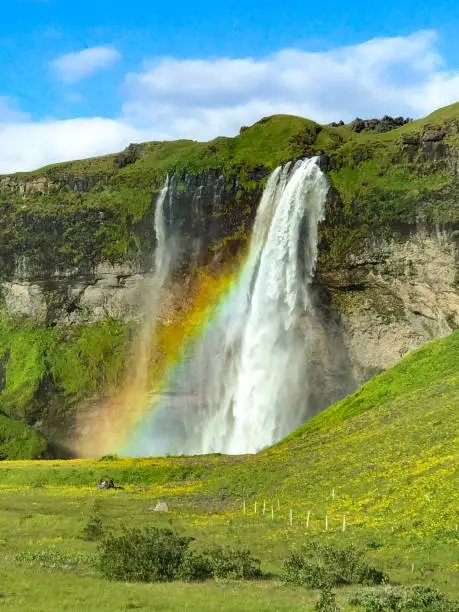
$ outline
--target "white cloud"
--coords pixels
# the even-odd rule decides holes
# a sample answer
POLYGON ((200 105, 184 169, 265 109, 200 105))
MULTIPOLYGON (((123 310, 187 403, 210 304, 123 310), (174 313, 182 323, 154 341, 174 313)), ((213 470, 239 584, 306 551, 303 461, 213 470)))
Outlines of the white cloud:
POLYGON ((101 46, 88 48, 78 52, 67 54, 57 58, 51 62, 51 66, 59 80, 66 83, 73 83, 93 75, 97 72, 111 67, 121 57, 118 51, 111 47, 101 46))
POLYGON ((96 117, 94 118, 59 121, 0 124, 0 173, 9 173, 21 170, 31 170, 49 163, 83 158, 118 151, 125 147, 129 142, 146 140, 149 135, 124 122, 96 117))
MULTIPOLYGON (((419 117, 445 105, 459 100, 459 70, 444 70, 442 58, 435 48, 436 36, 434 32, 426 31, 403 37, 377 38, 358 45, 314 53, 292 49, 283 50, 263 58, 195 60, 160 59, 145 65, 143 72, 127 75, 124 87, 125 102, 117 119, 92 118, 63 121, 29 122, 14 111, 9 100, 0 97, 0 172, 31 169, 43 164, 119 150, 130 142, 152 139, 190 138, 204 140, 220 135, 234 135, 241 125, 248 125, 265 116, 277 113, 297 114, 325 123, 342 119, 347 121, 357 117, 379 117, 385 114, 419 117)), ((62 78, 77 80, 117 58, 109 60, 102 54, 96 62, 88 49, 89 56, 73 53, 65 63, 62 78)))
POLYGON ((155 129, 159 137, 185 137, 205 139, 221 134, 234 134, 241 124, 250 124, 263 116, 275 113, 290 113, 309 117, 323 123, 341 119, 347 121, 357 116, 367 117, 380 116, 384 114, 418 116, 428 113, 437 107, 459 99, 458 73, 441 72, 442 59, 435 48, 436 34, 431 31, 424 31, 406 37, 378 38, 359 45, 312 53, 293 49, 283 50, 261 59, 180 60, 165 58, 153 64, 141 73, 128 75, 126 82, 127 100, 123 108, 124 117, 136 125, 146 125, 155 129))

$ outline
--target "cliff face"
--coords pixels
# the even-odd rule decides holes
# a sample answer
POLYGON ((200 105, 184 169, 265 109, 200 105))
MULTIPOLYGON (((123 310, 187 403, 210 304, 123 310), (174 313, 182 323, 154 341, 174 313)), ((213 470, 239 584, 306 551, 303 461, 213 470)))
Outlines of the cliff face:
POLYGON ((425 227, 421 225, 405 228, 405 232, 395 232, 390 236, 373 237, 365 242, 358 253, 354 253, 338 267, 318 270, 320 281, 326 284, 333 296, 334 303, 341 316, 344 337, 356 382, 360 383, 387 368, 411 350, 434 338, 446 335, 459 327, 459 294, 457 286, 457 273, 459 232, 450 226, 425 227))
POLYGON ((276 117, 261 121, 235 139, 218 139, 212 143, 152 143, 128 148, 122 155, 53 166, 30 174, 0 177, 0 299, 2 316, 0 334, 0 410, 39 427, 54 440, 70 429, 76 410, 115 390, 126 372, 132 339, 145 307, 143 296, 153 274, 155 245, 154 206, 167 172, 174 180, 173 192, 166 210, 168 236, 177 238, 177 259, 168 299, 159 312, 165 322, 171 308, 186 308, 186 292, 200 268, 218 276, 245 247, 266 177, 277 164, 302 156, 320 154, 331 181, 326 218, 320 230, 315 309, 309 323, 317 349, 311 357, 319 391, 310 391, 317 412, 423 343, 459 327, 458 259, 459 221, 459 104, 385 134, 354 133, 345 126, 321 126, 295 117, 276 117))
MULTIPOLYGON (((152 189, 144 215, 135 223, 131 215, 125 218, 119 213, 101 208, 87 210, 75 208, 50 214, 46 209, 35 216, 28 209, 28 195, 32 194, 47 198, 54 196, 58 202, 74 192, 89 196, 89 182, 71 182, 67 185, 46 184, 41 177, 25 183, 8 178, 3 180, 13 198, 22 202, 15 214, 3 220, 7 234, 12 224, 21 236, 15 245, 12 240, 4 240, 0 252, 3 265, 0 283, 3 304, 8 316, 29 318, 42 325, 91 324, 108 318, 124 322, 137 319, 142 313, 144 287, 153 273, 156 242, 154 223, 154 213, 158 192, 152 189), (125 224, 125 240, 111 233, 106 220, 111 217, 113 226, 125 224), (124 252, 113 253, 124 247, 124 252)), ((187 276, 199 267, 210 265, 216 269, 232 258, 246 242, 262 190, 261 184, 248 191, 238 188, 237 177, 226 179, 221 172, 208 170, 197 176, 184 174, 180 180, 173 176, 166 209, 168 237, 177 243, 175 268, 177 275, 187 276)))

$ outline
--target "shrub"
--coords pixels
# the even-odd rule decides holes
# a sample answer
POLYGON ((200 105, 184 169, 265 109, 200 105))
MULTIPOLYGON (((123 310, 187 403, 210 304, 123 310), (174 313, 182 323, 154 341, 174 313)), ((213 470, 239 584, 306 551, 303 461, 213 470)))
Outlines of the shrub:
POLYGON ((325 585, 321 590, 320 594, 320 598, 316 604, 314 608, 316 612, 339 612, 339 609, 336 603, 335 595, 329 586, 325 585))
POLYGON ((178 573, 186 550, 190 542, 190 538, 179 537, 169 530, 153 528, 141 530, 135 528, 126 530, 119 536, 105 538, 99 547, 99 568, 104 577, 113 580, 118 580, 130 582, 161 582, 173 580, 178 573))
POLYGON ((459 612, 459 603, 448 600, 445 595, 436 589, 420 585, 409 587, 390 586, 388 585, 383 587, 362 589, 348 602, 352 605, 361 607, 367 612, 459 612))
POLYGON ((375 568, 368 565, 362 553, 353 547, 349 547, 341 549, 328 545, 323 545, 313 542, 300 548, 299 552, 293 551, 285 561, 281 578, 283 582, 298 585, 304 585, 314 588, 322 588, 327 585, 334 586, 349 584, 379 584, 385 580, 384 574, 375 568))
POLYGON ((281 575, 281 579, 285 584, 304 585, 314 588, 321 588, 327 582, 328 576, 324 571, 324 568, 316 563, 309 561, 302 552, 296 552, 292 551, 289 557, 285 560, 281 575))
POLYGON ((260 561, 252 556, 250 551, 233 549, 228 546, 223 547, 216 547, 210 550, 205 553, 209 560, 214 576, 218 578, 227 578, 245 580, 255 579, 261 577, 260 561))
POLYGON ((186 550, 183 556, 178 575, 179 578, 187 582, 198 581, 203 581, 213 577, 213 569, 211 561, 207 555, 191 550, 186 550))

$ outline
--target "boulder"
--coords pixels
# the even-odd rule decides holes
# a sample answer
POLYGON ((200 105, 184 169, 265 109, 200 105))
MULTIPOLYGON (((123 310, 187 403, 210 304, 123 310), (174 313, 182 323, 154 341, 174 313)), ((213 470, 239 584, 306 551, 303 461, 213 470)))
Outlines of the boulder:
POLYGON ((156 505, 151 507, 152 510, 156 512, 168 512, 168 506, 166 502, 162 501, 158 501, 156 505))
POLYGON ((105 478, 101 478, 97 486, 97 490, 103 490, 114 489, 115 487, 114 481, 111 479, 105 478))

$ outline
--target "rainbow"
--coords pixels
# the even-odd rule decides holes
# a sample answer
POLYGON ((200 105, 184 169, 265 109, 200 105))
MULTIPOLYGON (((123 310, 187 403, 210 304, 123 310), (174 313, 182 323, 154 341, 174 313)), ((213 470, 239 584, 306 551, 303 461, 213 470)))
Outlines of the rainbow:
POLYGON ((77 429, 78 435, 74 446, 78 455, 82 457, 97 457, 110 454, 126 455, 127 448, 132 447, 161 398, 162 392, 167 389, 170 380, 181 365, 190 347, 204 336, 216 313, 231 297, 233 287, 237 284, 237 275, 234 271, 241 269, 240 262, 236 262, 232 271, 216 275, 206 269, 201 269, 191 283, 186 296, 181 295, 181 302, 170 310, 167 323, 156 323, 151 330, 147 327, 140 331, 136 340, 132 359, 122 388, 117 393, 78 416, 77 429))

